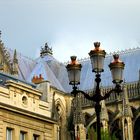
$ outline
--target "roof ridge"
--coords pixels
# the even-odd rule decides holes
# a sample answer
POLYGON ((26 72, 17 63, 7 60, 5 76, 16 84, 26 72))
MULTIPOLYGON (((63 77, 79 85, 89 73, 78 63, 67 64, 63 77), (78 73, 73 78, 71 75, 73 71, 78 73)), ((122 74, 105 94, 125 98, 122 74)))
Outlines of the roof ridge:
MULTIPOLYGON (((131 53, 133 50, 133 52, 139 50, 140 50, 140 48, 138 45, 137 47, 125 49, 120 51, 119 50, 117 51, 112 52, 108 53, 107 52, 107 57, 114 55, 116 53, 120 54, 124 54, 131 53)), ((84 62, 89 60, 90 58, 91 57, 87 57, 83 58, 77 59, 78 62, 84 62)), ((71 62, 69 61, 65 62, 62 64, 66 65, 71 62)))
POLYGON ((107 56, 108 56, 112 55, 116 53, 121 54, 125 54, 130 53, 135 51, 140 50, 140 47, 138 45, 137 47, 125 49, 120 51, 119 50, 117 51, 112 52, 108 53, 107 52, 107 56))

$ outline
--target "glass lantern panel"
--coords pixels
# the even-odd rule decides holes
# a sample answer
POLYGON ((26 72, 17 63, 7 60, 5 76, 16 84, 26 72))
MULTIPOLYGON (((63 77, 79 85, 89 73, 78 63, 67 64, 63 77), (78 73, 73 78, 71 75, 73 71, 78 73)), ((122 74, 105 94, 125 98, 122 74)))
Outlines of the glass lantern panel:
POLYGON ((99 73, 97 72, 102 72, 103 71, 104 63, 104 57, 99 55, 94 56, 90 57, 92 66, 92 69, 93 71, 99 73))
POLYGON ((80 75, 81 71, 78 69, 74 69, 69 71, 68 70, 68 75, 70 84, 74 85, 75 84, 76 85, 80 83, 80 75))
POLYGON ((113 82, 116 83, 120 83, 120 82, 122 79, 123 73, 123 69, 121 68, 114 68, 111 70, 113 82))

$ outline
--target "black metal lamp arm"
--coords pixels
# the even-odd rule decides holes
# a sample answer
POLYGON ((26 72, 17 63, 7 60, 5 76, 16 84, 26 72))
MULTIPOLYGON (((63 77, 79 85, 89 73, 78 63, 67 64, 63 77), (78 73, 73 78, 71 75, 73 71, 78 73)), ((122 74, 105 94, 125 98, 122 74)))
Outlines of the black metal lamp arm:
POLYGON ((99 94, 97 94, 99 95, 95 94, 92 96, 91 96, 83 91, 81 90, 74 90, 70 93, 73 94, 75 97, 78 93, 82 93, 86 99, 91 100, 96 102, 98 100, 99 101, 104 100, 109 97, 111 93, 115 91, 115 89, 113 89, 111 90, 103 96, 99 94))
POLYGON ((73 90, 71 93, 73 96, 74 94, 74 98, 78 93, 82 93, 86 99, 90 100, 94 100, 92 98, 92 96, 91 96, 85 92, 81 90, 78 90, 76 86, 75 87, 74 85, 73 90))
POLYGON ((107 99, 108 97, 109 99, 110 94, 116 91, 117 90, 113 89, 108 92, 106 93, 105 94, 103 97, 103 100, 107 99))
POLYGON ((102 96, 100 93, 96 93, 92 96, 91 96, 85 92, 81 90, 78 90, 77 87, 74 87, 72 92, 70 93, 73 94, 75 97, 78 93, 82 93, 86 99, 91 100, 95 102, 101 102, 99 101, 104 100, 108 98, 109 98, 110 94, 114 92, 118 94, 121 92, 122 92, 121 86, 120 85, 116 85, 116 87, 108 92, 104 94, 106 95, 102 96))

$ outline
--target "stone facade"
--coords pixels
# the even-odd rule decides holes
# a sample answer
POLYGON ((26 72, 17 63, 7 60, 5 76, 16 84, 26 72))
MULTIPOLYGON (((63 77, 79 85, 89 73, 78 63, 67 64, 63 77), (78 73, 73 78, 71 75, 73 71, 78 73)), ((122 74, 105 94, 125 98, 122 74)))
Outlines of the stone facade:
MULTIPOLYGON (((72 97, 60 90, 50 84, 50 81, 46 81, 41 75, 32 77, 33 84, 20 79, 18 75, 20 70, 19 67, 16 50, 13 53, 13 59, 9 52, 5 49, 4 45, 0 39, 0 67, 1 65, 0 72, 0 129, 0 140, 40 140, 70 140, 69 134, 67 130, 67 120, 70 114, 71 103, 72 97)), ((42 58, 46 54, 48 50, 51 51, 45 43, 45 47, 41 56, 42 58)))
POLYGON ((58 136, 60 140, 65 140, 66 137, 68 137, 66 125, 67 125, 66 118, 68 114, 66 114, 70 108, 70 103, 71 97, 70 97, 50 86, 49 87, 49 82, 44 82, 39 84, 37 89, 34 88, 26 84, 12 80, 8 80, 5 85, 1 86, 0 87, 0 140, 7 140, 8 138, 6 137, 8 132, 6 131, 12 132, 12 138, 15 140, 19 140, 20 134, 23 132, 25 136, 25 139, 29 140, 33 140, 33 137, 37 136, 38 140, 58 140, 58 136), (48 90, 48 93, 46 101, 40 100, 41 96, 45 94, 48 90), (45 92, 44 94, 43 88, 43 87, 46 83, 47 87, 46 89, 45 87, 45 92), (54 103, 54 107, 53 104, 53 97, 55 102, 54 103), (43 85, 41 88, 41 84, 43 84, 43 85), (54 113, 53 117, 52 113, 54 113))
POLYGON ((6 140, 6 133, 9 129, 10 130, 12 131, 12 136, 14 140, 19 140, 20 133, 24 131, 26 139, 31 140, 32 140, 34 135, 36 135, 37 136, 39 140, 46 139, 54 139, 56 132, 55 133, 56 122, 52 119, 50 119, 51 113, 48 104, 40 101, 39 99, 42 93, 39 91, 27 85, 21 83, 15 82, 11 80, 12 81, 7 81, 5 87, 0 87, 0 123, 1 121, 0 138, 2 140, 6 140))

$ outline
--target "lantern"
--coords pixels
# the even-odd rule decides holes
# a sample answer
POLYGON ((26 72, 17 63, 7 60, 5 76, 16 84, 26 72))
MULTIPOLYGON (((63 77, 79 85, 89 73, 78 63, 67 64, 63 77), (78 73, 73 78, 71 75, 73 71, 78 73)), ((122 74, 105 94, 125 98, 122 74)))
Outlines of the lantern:
POLYGON ((119 56, 120 55, 117 54, 113 55, 114 59, 114 61, 109 64, 109 67, 111 71, 112 75, 113 83, 117 84, 122 82, 123 80, 122 81, 123 76, 123 72, 125 64, 121 61, 119 60, 119 56))
POLYGON ((67 72, 68 72, 69 84, 71 85, 75 85, 73 86, 80 84, 80 77, 82 65, 77 62, 76 60, 76 56, 71 56, 71 63, 66 66, 67 72))
POLYGON ((92 71, 96 73, 99 73, 105 71, 103 70, 104 62, 104 61, 106 53, 105 51, 100 49, 100 42, 96 42, 94 43, 95 49, 90 51, 89 54, 92 66, 92 71))

